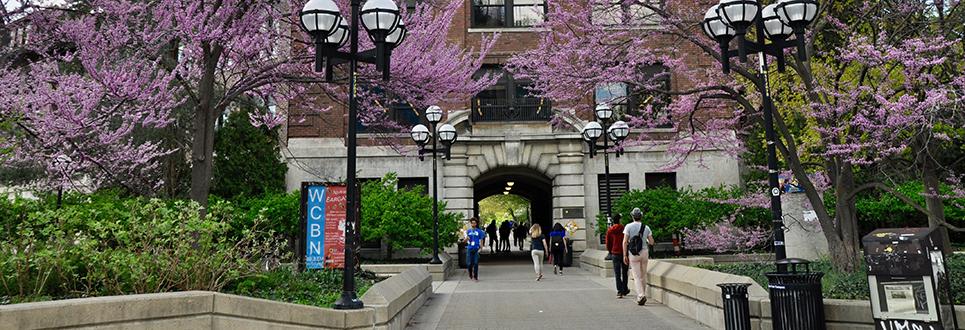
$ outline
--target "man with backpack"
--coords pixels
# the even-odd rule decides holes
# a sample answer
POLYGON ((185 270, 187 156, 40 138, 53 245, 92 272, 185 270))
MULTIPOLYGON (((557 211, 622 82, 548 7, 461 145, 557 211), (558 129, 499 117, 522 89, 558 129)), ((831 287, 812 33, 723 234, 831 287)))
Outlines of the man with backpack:
POLYGON ((646 294, 647 282, 647 266, 649 255, 649 250, 648 246, 654 244, 654 240, 652 236, 652 232, 649 227, 642 224, 642 219, 643 213, 640 208, 634 208, 631 212, 633 222, 625 226, 624 231, 623 249, 624 263, 628 265, 631 271, 634 281, 638 305, 644 305, 647 300, 646 294))

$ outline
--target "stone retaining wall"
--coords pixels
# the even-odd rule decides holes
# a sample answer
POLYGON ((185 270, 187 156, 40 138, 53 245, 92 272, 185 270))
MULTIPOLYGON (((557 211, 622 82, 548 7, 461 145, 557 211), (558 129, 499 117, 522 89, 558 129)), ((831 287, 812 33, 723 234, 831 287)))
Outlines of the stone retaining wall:
MULTIPOLYGON (((651 259, 648 265, 648 296, 657 301, 714 329, 724 329, 721 291, 717 284, 722 283, 750 283, 748 290, 752 329, 768 330, 772 329, 770 303, 767 290, 748 277, 723 273, 689 266, 693 264, 714 263, 704 258, 689 261, 684 259, 651 259)), ((874 330, 870 301, 856 300, 824 299, 826 325, 829 330, 847 329, 874 330)), ((585 269, 594 273, 612 277, 612 266, 605 268, 609 261, 604 261, 605 252, 597 250, 584 251, 581 266, 585 269)), ((956 306, 956 313, 959 324, 959 330, 965 330, 965 306, 956 306)))
POLYGON ((278 302, 213 292, 199 291, 102 297, 19 304, 0 306, 0 329, 48 329, 52 328, 89 329, 241 329, 402 329, 409 320, 431 294, 431 276, 425 268, 412 268, 372 286, 361 299, 365 302, 365 309, 347 311, 278 302))
POLYGON ((457 267, 456 263, 448 253, 440 252, 440 259, 444 262, 441 264, 363 264, 360 267, 364 270, 370 271, 384 277, 393 276, 411 268, 416 267, 426 269, 431 275, 433 281, 444 281, 452 275, 457 267))

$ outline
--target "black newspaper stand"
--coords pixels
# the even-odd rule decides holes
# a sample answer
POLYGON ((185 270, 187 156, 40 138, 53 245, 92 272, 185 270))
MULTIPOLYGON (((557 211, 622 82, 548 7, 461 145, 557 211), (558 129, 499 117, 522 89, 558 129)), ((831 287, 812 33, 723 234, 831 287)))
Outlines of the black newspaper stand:
POLYGON ((950 330, 957 329, 953 303, 951 299, 949 277, 939 234, 936 228, 902 228, 900 229, 878 229, 867 235, 862 240, 868 272, 872 312, 876 329, 885 330, 914 329, 939 330, 950 330))

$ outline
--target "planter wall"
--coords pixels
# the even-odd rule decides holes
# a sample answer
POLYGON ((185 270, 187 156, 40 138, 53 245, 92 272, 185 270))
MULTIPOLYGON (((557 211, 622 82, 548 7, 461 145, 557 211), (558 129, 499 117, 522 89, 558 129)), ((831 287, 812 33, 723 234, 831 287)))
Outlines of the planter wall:
MULTIPOLYGON (((715 329, 724 329, 721 290, 716 285, 720 283, 750 283, 748 290, 752 329, 772 330, 770 303, 768 293, 765 289, 748 277, 723 273, 689 266, 695 264, 714 263, 713 259, 699 257, 695 258, 667 259, 663 260, 651 259, 648 265, 648 296, 660 303, 708 326, 715 329)), ((829 330, 848 329, 871 330, 875 329, 871 313, 870 302, 865 300, 852 300, 824 299, 824 308, 826 324, 829 330)), ((583 268, 606 277, 612 277, 612 265, 606 268, 610 261, 604 261, 605 251, 587 250, 581 259, 583 268)), ((959 330, 965 330, 965 306, 956 306, 956 313, 959 324, 959 330)))
POLYGON ((431 275, 423 268, 412 268, 372 286, 362 298, 366 307, 360 310, 347 311, 278 302, 213 292, 199 291, 102 297, 19 304, 0 306, 0 329, 34 329, 61 328, 76 329, 109 327, 113 329, 245 329, 260 328, 283 329, 402 329, 415 312, 420 308, 431 293, 431 275))

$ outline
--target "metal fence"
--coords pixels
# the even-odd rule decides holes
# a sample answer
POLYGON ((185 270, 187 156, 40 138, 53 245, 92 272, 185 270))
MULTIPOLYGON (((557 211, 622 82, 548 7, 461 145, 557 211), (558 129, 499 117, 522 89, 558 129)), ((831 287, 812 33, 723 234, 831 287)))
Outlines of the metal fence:
POLYGON ((505 99, 494 99, 474 98, 472 101, 472 113, 471 118, 472 122, 524 121, 548 121, 552 116, 552 105, 550 101, 542 98, 518 98, 513 100, 505 99))

